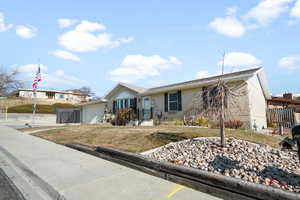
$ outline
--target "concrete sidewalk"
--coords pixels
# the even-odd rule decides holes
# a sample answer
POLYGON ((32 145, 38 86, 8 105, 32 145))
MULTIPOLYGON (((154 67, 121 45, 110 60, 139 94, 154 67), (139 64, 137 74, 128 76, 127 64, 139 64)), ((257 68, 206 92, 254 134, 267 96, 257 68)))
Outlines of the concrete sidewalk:
MULTIPOLYGON (((218 199, 214 197, 167 181, 120 165, 79 152, 61 145, 56 144, 33 136, 21 133, 11 128, 0 126, 0 157, 5 156, 6 162, 14 166, 15 170, 21 178, 31 185, 35 194, 37 200, 39 195, 44 199, 57 199, 80 200, 84 199, 93 200, 105 199, 106 200, 164 200, 171 199, 175 200, 208 199, 218 199)), ((24 192, 23 188, 19 189, 24 192)))

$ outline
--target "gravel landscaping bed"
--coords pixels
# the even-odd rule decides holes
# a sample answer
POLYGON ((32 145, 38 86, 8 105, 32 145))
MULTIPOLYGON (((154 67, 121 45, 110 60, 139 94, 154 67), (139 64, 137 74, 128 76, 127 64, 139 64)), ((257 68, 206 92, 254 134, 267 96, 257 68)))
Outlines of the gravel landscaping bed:
POLYGON ((256 183, 263 184, 296 192, 300 192, 300 165, 296 152, 286 151, 256 144, 232 138, 226 138, 226 146, 222 149, 220 146, 220 138, 200 138, 188 140, 176 143, 171 143, 158 149, 146 155, 152 158, 161 161, 165 161, 180 165, 191 167, 244 180, 256 183))

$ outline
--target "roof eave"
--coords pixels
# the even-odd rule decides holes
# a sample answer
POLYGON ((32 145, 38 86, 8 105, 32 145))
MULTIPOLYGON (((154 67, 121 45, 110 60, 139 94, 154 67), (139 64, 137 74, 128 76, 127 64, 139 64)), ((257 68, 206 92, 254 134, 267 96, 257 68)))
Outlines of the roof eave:
MULTIPOLYGON (((220 78, 216 78, 214 79, 203 81, 199 80, 199 82, 197 82, 185 85, 180 85, 163 88, 153 91, 151 91, 151 89, 145 92, 139 94, 142 95, 142 96, 156 94, 171 91, 181 89, 190 89, 194 88, 201 87, 215 83, 220 80, 218 79, 220 78)), ((228 81, 233 82, 231 81, 246 80, 254 75, 252 74, 242 74, 244 75, 240 75, 233 77, 227 77, 223 78, 224 81, 228 81)))
POLYGON ((77 105, 79 106, 83 106, 92 105, 96 104, 107 103, 107 100, 106 99, 102 99, 100 100, 87 102, 79 104, 77 105))
POLYGON ((258 79, 262 89, 265 99, 268 100, 272 99, 271 96, 271 95, 268 85, 266 77, 266 75, 263 69, 262 68, 256 72, 257 74, 258 79))

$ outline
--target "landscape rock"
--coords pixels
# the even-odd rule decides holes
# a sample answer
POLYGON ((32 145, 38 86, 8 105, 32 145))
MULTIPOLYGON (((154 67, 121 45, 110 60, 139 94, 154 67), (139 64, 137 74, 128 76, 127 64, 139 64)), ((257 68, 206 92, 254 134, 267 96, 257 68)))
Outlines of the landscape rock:
POLYGON ((232 177, 255 183, 263 184, 295 192, 300 192, 300 173, 299 168, 300 166, 297 153, 292 151, 284 151, 266 146, 256 144, 245 141, 232 138, 227 138, 225 148, 220 147, 220 138, 202 138, 200 139, 196 139, 186 140, 182 142, 168 144, 149 154, 148 156, 153 159, 160 161, 170 162, 175 164, 182 165, 232 177))

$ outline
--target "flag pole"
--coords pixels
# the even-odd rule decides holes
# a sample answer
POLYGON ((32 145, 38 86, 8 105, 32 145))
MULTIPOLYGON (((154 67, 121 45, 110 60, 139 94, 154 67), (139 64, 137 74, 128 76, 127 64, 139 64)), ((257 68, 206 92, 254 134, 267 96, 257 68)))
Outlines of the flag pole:
POLYGON ((35 117, 36 111, 37 101, 36 97, 37 99, 37 94, 36 92, 38 84, 37 84, 39 80, 38 81, 38 77, 37 77, 40 72, 40 61, 38 58, 38 70, 36 74, 35 81, 37 82, 33 83, 37 85, 33 86, 33 96, 34 94, 33 103, 34 101, 33 108, 32 123, 33 124, 35 124, 35 117))

